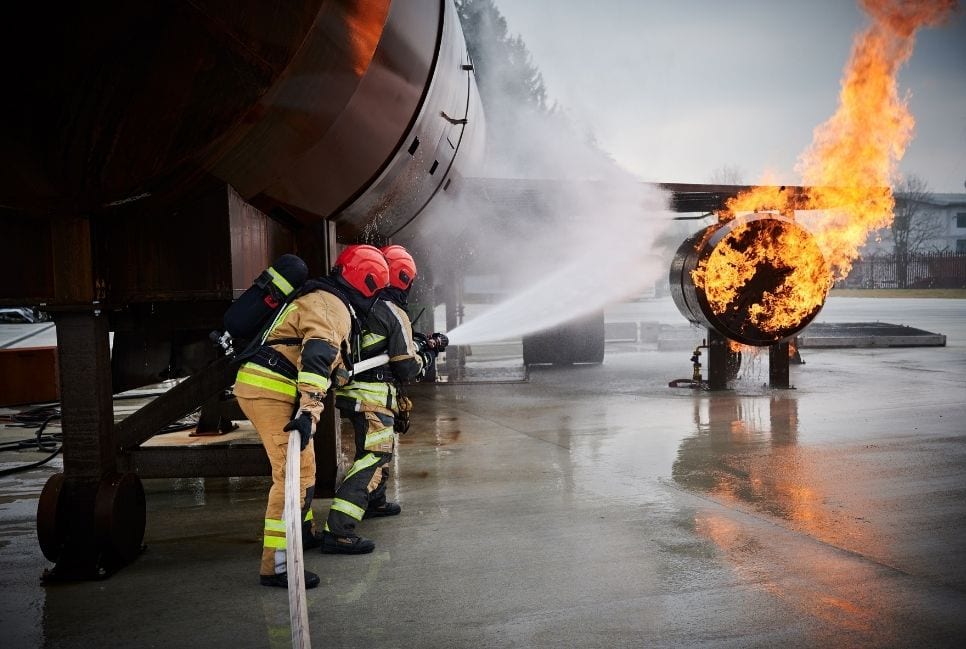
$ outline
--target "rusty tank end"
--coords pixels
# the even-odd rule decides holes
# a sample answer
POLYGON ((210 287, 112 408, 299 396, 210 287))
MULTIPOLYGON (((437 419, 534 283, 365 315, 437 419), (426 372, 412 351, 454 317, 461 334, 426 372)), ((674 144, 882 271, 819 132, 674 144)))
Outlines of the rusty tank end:
POLYGON ((304 224, 331 218, 362 229, 377 211, 385 230, 395 230, 412 219, 449 177, 459 149, 470 139, 477 143, 483 118, 458 18, 449 0, 351 1, 182 0, 171 2, 69 3, 53 11, 21 5, 4 9, 4 76, 8 89, 0 123, 0 209, 15 215, 49 216, 108 214, 136 205, 139 212, 176 204, 200 180, 209 176, 228 184, 244 199, 267 213, 279 208, 304 224))
POLYGON ((815 239, 802 227, 784 216, 756 214, 712 225, 686 239, 678 249, 670 267, 669 278, 672 298, 681 313, 692 323, 703 325, 734 341, 750 346, 768 346, 791 338, 811 322, 821 309, 831 284, 827 265, 815 239))

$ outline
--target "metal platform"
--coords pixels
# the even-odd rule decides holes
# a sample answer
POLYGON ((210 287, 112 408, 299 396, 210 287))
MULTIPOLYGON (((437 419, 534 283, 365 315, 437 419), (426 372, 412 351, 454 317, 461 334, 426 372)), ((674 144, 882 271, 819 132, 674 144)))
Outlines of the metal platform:
POLYGON ((826 323, 820 322, 809 325, 798 337, 798 345, 802 348, 850 348, 946 346, 946 336, 909 326, 878 322, 838 323, 826 323))

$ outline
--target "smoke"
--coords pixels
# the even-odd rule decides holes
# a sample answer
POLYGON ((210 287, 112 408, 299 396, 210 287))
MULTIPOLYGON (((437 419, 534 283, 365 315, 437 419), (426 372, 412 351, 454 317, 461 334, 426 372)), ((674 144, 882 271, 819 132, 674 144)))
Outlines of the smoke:
MULTIPOLYGON (((487 153, 475 177, 461 178, 461 189, 454 202, 434 202, 431 213, 421 220, 415 243, 421 252, 420 263, 429 265, 437 284, 484 278, 499 286, 500 302, 447 333, 454 345, 509 339, 561 324, 653 287, 665 275, 672 251, 661 249, 657 242, 663 231, 672 223, 665 193, 628 173, 596 145, 591 135, 580 134, 562 110, 539 110, 509 95, 492 95, 483 95, 487 126, 487 153)), ((485 72, 491 78, 500 78, 504 72, 490 69, 485 72)))
POLYGON ((655 212, 638 214, 638 223, 619 222, 623 214, 611 213, 611 218, 601 218, 603 232, 594 232, 592 224, 585 226, 588 232, 580 251, 568 260, 557 258, 546 259, 548 271, 544 276, 532 270, 524 274, 534 280, 532 284, 522 287, 507 299, 483 314, 449 332, 450 343, 458 345, 507 339, 546 329, 590 313, 621 299, 638 293, 667 271, 667 261, 652 251, 653 236, 664 217, 655 212))
POLYGON ((550 122, 531 123, 524 138, 517 138, 518 148, 509 147, 488 159, 483 176, 465 180, 464 190, 455 206, 447 211, 447 226, 462 244, 450 251, 449 260, 433 254, 433 265, 451 268, 442 274, 449 282, 474 275, 495 278, 504 294, 503 301, 448 334, 455 345, 514 338, 572 320, 619 300, 649 290, 666 272, 669 253, 657 249, 657 238, 671 222, 665 193, 630 176, 592 147, 579 140, 566 128, 566 121, 556 116, 550 122))

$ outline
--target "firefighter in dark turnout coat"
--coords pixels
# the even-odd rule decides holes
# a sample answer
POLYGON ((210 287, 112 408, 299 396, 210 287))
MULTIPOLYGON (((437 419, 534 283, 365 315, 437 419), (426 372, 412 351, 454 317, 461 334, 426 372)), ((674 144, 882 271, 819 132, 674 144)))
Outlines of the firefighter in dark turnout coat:
MULTIPOLYGON (((331 387, 345 384, 354 321, 357 313, 361 318, 371 306, 377 293, 388 284, 388 267, 381 252, 372 246, 352 246, 336 260, 333 276, 307 281, 299 296, 280 312, 255 356, 239 368, 234 391, 242 410, 257 430, 272 466, 272 483, 265 515, 260 581, 265 586, 287 587, 286 560, 287 539, 283 520, 286 456, 289 434, 296 433, 301 437, 300 484, 304 496, 302 509, 303 538, 307 547, 318 547, 320 540, 314 533, 311 507, 316 473, 314 447, 309 443, 318 423, 326 393, 331 387)), ((306 570, 306 588, 318 585, 320 577, 306 570)))
MULTIPOLYGON (((355 461, 333 500, 323 535, 322 552, 352 554, 373 551, 374 543, 355 534, 356 524, 364 518, 398 515, 402 510, 398 504, 387 501, 385 491, 389 464, 394 452, 397 430, 404 432, 411 404, 400 392, 401 385, 420 376, 443 348, 432 349, 414 339, 412 327, 406 308, 409 290, 416 275, 416 265, 410 254, 402 246, 394 245, 382 249, 389 267, 389 287, 383 290, 363 324, 361 359, 367 359, 382 354, 388 354, 388 364, 368 370, 353 377, 353 381, 336 391, 336 405, 353 426, 356 446, 355 461)), ((434 334, 436 341, 446 338, 439 334, 434 334)))

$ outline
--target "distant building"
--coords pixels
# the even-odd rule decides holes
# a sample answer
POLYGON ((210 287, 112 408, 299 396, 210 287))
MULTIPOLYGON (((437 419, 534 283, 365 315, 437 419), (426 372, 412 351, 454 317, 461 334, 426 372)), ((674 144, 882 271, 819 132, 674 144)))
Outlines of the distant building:
MULTIPOLYGON (((966 193, 930 193, 928 201, 918 201, 922 208, 916 212, 912 226, 920 236, 921 240, 916 242, 916 250, 909 250, 917 253, 951 252, 966 254, 966 193)), ((894 249, 891 228, 885 228, 871 234, 869 242, 862 248, 863 256, 892 254, 894 249)), ((898 196, 897 201, 904 200, 898 196)))

